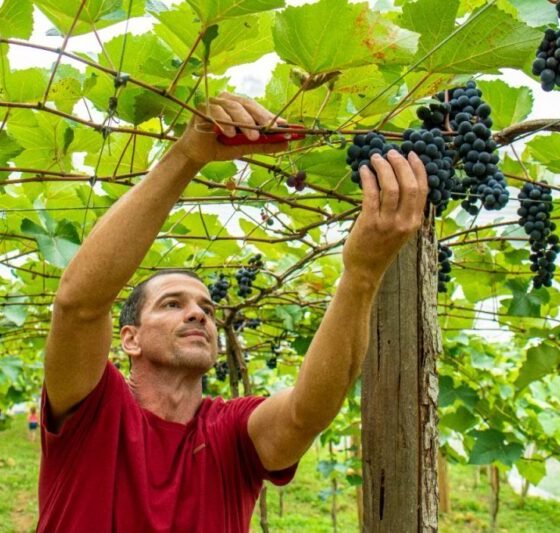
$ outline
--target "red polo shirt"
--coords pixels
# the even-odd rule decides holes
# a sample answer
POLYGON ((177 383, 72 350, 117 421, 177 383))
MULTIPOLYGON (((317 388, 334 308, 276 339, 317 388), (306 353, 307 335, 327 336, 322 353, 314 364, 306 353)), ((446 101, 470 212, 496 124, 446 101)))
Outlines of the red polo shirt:
POLYGON ((57 434, 50 431, 48 400, 43 390, 42 455, 39 484, 39 523, 36 531, 50 533, 103 533, 107 532, 146 533, 165 532, 244 533, 248 531, 252 512, 264 478, 280 486, 293 479, 297 465, 279 472, 265 471, 247 431, 248 416, 264 397, 248 397, 229 400, 205 398, 194 417, 186 424, 169 422, 142 408, 137 404, 122 374, 109 362, 102 379, 57 434))

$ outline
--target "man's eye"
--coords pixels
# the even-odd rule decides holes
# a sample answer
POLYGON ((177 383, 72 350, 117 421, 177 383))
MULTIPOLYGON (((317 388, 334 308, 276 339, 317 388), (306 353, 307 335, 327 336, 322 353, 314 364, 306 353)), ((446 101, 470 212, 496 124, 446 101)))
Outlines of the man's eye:
POLYGON ((176 301, 169 301, 164 304, 164 307, 179 307, 179 303, 176 301))
POLYGON ((210 307, 203 307, 203 310, 207 315, 212 316, 214 315, 214 309, 210 307))

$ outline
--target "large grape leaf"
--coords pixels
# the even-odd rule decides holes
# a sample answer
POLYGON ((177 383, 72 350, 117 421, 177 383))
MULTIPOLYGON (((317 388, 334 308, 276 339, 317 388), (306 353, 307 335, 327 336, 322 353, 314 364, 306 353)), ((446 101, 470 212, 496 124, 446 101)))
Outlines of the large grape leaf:
POLYGON ((527 87, 512 87, 501 80, 496 80, 492 81, 477 81, 478 86, 483 92, 483 98, 492 108, 493 129, 499 130, 525 120, 528 116, 532 109, 534 101, 532 91, 527 87))
MULTIPOLYGON (((11 159, 19 154, 24 149, 19 144, 4 131, 0 132, 0 166, 7 166, 7 164, 11 159)), ((2 172, 0 175, 0 180, 4 179, 9 174, 2 172)))
POLYGON ((187 0, 199 16, 204 26, 209 26, 227 18, 245 16, 255 13, 280 8, 285 5, 285 0, 214 0, 210 2, 203 0, 187 0))
POLYGON ((560 135, 543 136, 537 136, 527 144, 528 150, 532 157, 551 171, 555 173, 560 173, 560 135))
POLYGON ((495 461, 499 461, 510 467, 521 455, 523 451, 523 446, 517 442, 507 443, 505 435, 499 431, 492 429, 482 431, 474 431, 470 433, 476 438, 469 460, 469 464, 490 464, 495 461))
POLYGON ((459 6, 459 0, 448 0, 442 3, 438 0, 420 0, 414 3, 409 2, 404 5, 402 15, 400 21, 401 26, 415 32, 420 34, 417 55, 419 59, 427 54, 453 32, 459 6))
POLYGON ((28 219, 24 219, 21 226, 21 231, 25 234, 33 236, 36 239, 39 249, 47 261, 56 266, 62 268, 66 267, 79 248, 79 237, 75 226, 67 220, 61 220, 56 224, 50 219, 51 223, 46 226, 41 226, 28 219))
POLYGON ((34 102, 41 98, 45 92, 48 78, 46 70, 37 68, 32 68, 23 70, 15 70, 6 74, 4 78, 0 80, 0 91, 4 91, 6 96, 6 100, 14 102, 34 102))
MULTIPOLYGON (((212 42, 208 72, 219 75, 232 66, 253 62, 265 54, 273 51, 271 29, 274 15, 265 12, 260 14, 224 20, 219 23, 217 36, 212 42)), ((172 10, 161 11, 154 14, 160 23, 155 26, 155 32, 181 59, 190 54, 200 65, 204 55, 204 46, 199 46, 192 51, 201 30, 201 27, 190 7, 185 4, 180 4, 172 10)))
POLYGON ((459 432, 463 433, 474 426, 478 419, 469 410, 462 406, 461 406, 454 412, 443 415, 440 419, 440 424, 459 432))
POLYGON ((288 8, 277 15, 273 34, 276 51, 281 58, 304 69, 310 73, 315 74, 371 64, 388 63, 402 63, 408 60, 416 49, 417 36, 394 25, 385 18, 370 11, 367 4, 349 4, 347 0, 321 0, 314 4, 288 8))
POLYGON ((543 478, 546 474, 546 467, 545 462, 533 459, 519 459, 515 464, 520 474, 527 480, 534 485, 538 485, 543 478))
POLYGON ((148 33, 140 35, 128 35, 125 43, 125 35, 119 35, 104 44, 105 53, 99 55, 99 61, 101 65, 108 67, 115 65, 121 65, 121 71, 145 81, 154 79, 167 78, 169 73, 162 71, 161 67, 167 65, 171 66, 175 55, 160 41, 156 35, 148 33), (110 58, 110 63, 106 58, 110 58))
POLYGON ((416 59, 420 59, 429 54, 419 67, 430 72, 444 72, 461 74, 487 72, 496 73, 503 67, 521 68, 527 63, 542 38, 542 33, 495 6, 483 7, 461 23, 462 28, 436 51, 430 54, 433 49, 450 36, 458 27, 455 22, 458 5, 458 0, 443 3, 438 0, 420 0, 414 3, 408 3, 403 7, 402 23, 404 27, 421 34, 419 49, 416 59))
POLYGON ((556 347, 547 343, 543 343, 538 346, 530 348, 527 352, 527 358, 520 370, 519 375, 515 382, 516 387, 522 389, 532 382, 558 370, 560 363, 560 350, 556 347))
POLYGON ((506 281, 506 285, 511 291, 513 295, 512 299, 506 298, 502 299, 500 303, 505 312, 508 316, 541 317, 541 306, 548 302, 548 295, 547 291, 542 291, 530 290, 530 283, 528 279, 517 278, 506 281))
MULTIPOLYGON (((94 28, 98 30, 117 23, 127 19, 128 15, 129 0, 88 0, 80 15, 71 35, 79 35, 92 32, 94 28)), ((49 19, 60 33, 67 34, 80 8, 81 0, 35 0, 34 3, 49 19)), ((132 4, 131 17, 143 16, 145 7, 145 0, 134 0, 132 4)))
POLYGON ((15 37, 26 39, 30 38, 33 28, 33 8, 31 0, 5 0, 0 8, 0 36, 4 38, 15 37))
POLYGON ((82 84, 84 80, 84 76, 80 71, 69 65, 65 64, 60 64, 57 69, 54 82, 50 89, 49 95, 49 99, 54 101, 58 109, 67 113, 72 113, 74 106, 83 95, 82 84))
POLYGON ((63 118, 45 113, 34 113, 25 109, 12 113, 8 126, 8 132, 24 149, 14 160, 17 166, 21 167, 61 171, 67 171, 73 168, 65 137, 68 124, 63 118))

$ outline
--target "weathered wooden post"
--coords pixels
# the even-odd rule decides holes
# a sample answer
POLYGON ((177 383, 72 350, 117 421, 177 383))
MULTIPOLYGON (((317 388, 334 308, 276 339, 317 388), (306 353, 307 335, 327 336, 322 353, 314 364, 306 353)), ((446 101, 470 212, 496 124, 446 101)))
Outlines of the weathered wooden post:
POLYGON ((438 384, 436 370, 436 357, 440 350, 441 342, 437 318, 437 249, 433 219, 426 221, 420 232, 404 247, 385 277, 372 313, 370 346, 363 370, 362 405, 362 424, 364 499, 364 532, 408 533, 437 531, 438 495, 437 474, 438 441, 437 436, 437 406, 438 384))

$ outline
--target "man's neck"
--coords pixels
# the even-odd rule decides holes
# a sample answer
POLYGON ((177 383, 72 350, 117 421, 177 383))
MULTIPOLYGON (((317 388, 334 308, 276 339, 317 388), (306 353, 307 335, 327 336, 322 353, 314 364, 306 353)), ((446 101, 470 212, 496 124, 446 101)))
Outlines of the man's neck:
POLYGON ((139 405, 163 419, 168 421, 185 424, 193 418, 202 401, 202 389, 200 376, 188 376, 182 375, 180 369, 155 367, 154 366, 137 368, 135 363, 130 375, 129 387, 139 405))

